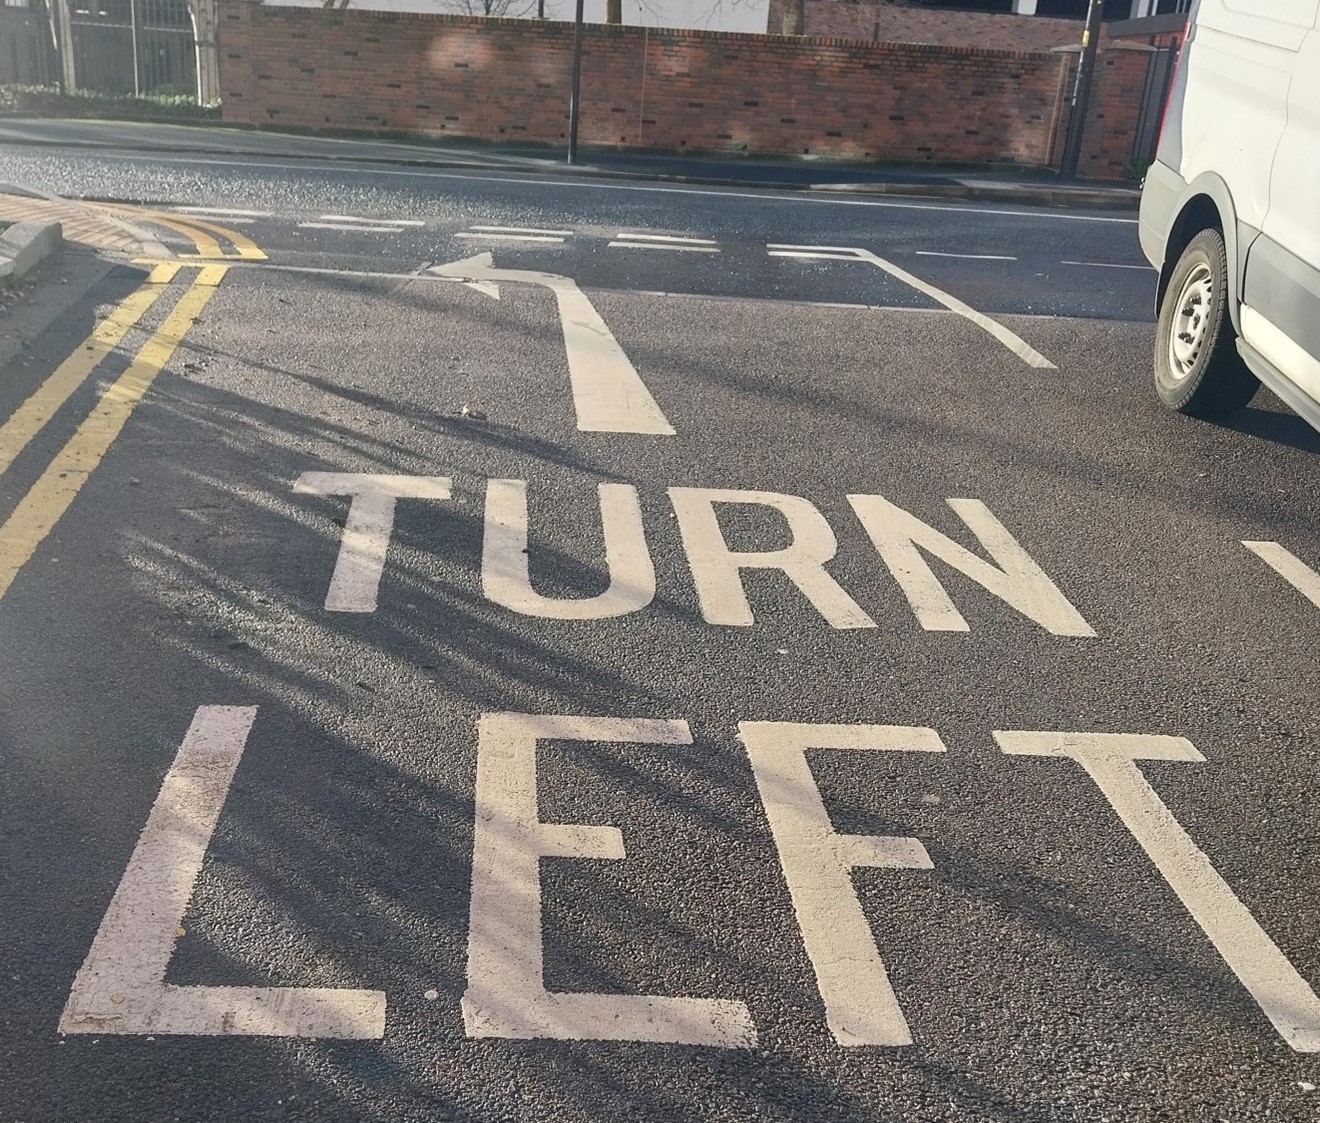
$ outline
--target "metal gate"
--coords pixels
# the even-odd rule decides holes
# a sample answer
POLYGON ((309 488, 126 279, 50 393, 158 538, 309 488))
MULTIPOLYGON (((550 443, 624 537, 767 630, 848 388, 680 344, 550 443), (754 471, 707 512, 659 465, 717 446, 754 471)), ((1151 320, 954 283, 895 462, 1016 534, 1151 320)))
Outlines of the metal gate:
POLYGON ((0 5, 0 84, 41 85, 55 84, 58 79, 58 62, 54 47, 54 32, 50 14, 43 0, 1 0, 0 5))
POLYGON ((178 94, 196 98, 199 94, 196 37, 193 15, 186 0, 71 0, 70 25, 77 86, 82 89, 131 94, 178 94))
POLYGON ((1145 166, 1154 160, 1165 109, 1169 95, 1181 42, 1176 40, 1156 47, 1150 56, 1134 138, 1133 162, 1145 166))

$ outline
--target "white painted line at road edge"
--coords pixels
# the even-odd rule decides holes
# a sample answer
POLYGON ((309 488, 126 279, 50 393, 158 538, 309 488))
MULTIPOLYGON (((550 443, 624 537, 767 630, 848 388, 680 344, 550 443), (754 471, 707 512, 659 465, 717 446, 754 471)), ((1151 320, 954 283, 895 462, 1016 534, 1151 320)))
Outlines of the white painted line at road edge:
POLYGON ((198 708, 71 990, 58 1027, 66 1034, 124 1034, 247 1035, 378 1039, 384 1036, 386 1001, 384 992, 352 989, 286 987, 178 986, 164 980, 193 890, 257 712, 257 707, 203 706, 198 708))
POLYGON ((1179 823, 1143 775, 1138 760, 1204 762, 1202 754, 1187 739, 1169 736, 1041 731, 996 731, 993 735, 1005 754, 1070 758, 1083 767, 1196 922, 1286 1042, 1295 1052, 1320 1052, 1320 999, 1262 928, 1179 823))
POLYGON ((1242 545, 1259 557, 1313 604, 1320 608, 1320 575, 1277 542, 1269 541, 1243 541, 1242 545))
POLYGON ((666 435, 674 435, 674 430, 594 305, 571 278, 551 273, 493 268, 491 254, 487 253, 429 269, 430 273, 470 282, 509 282, 545 286, 555 294, 566 349, 573 398, 580 431, 666 435))
POLYGON ((770 256, 855 260, 869 262, 980 327, 1030 366, 1040 369, 1057 369, 1054 364, 1007 327, 977 311, 957 298, 870 251, 859 247, 805 246, 786 244, 769 244, 767 248, 770 256))

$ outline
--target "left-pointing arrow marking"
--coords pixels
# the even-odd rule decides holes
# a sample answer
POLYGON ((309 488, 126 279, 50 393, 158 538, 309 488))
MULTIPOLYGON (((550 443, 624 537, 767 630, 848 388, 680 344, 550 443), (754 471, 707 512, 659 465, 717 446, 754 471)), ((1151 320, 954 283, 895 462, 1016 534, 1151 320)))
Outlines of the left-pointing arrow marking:
POLYGON ((586 294, 568 277, 542 272, 494 268, 489 252, 463 260, 430 268, 433 274, 461 280, 498 299, 498 283, 520 283, 544 286, 555 294, 567 355, 572 390, 579 431, 671 435, 675 432, 623 350, 586 294))

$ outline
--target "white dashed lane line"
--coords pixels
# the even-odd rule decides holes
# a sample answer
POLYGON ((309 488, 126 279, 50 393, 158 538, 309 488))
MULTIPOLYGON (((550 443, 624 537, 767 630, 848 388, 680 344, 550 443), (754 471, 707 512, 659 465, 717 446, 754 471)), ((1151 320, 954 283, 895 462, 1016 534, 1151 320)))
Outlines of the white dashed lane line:
POLYGON ((355 216, 327 214, 321 215, 319 221, 299 223, 299 228, 310 229, 344 230, 352 232, 369 233, 400 233, 405 228, 417 228, 426 226, 425 220, 411 219, 377 219, 355 216))
POLYGON ((504 241, 546 244, 563 244, 566 239, 574 235, 574 230, 560 229, 528 228, 488 225, 471 225, 469 229, 454 235, 457 239, 488 241, 504 241))
POLYGON ((608 244, 609 248, 625 248, 663 250, 681 252, 720 253, 718 244, 711 239, 654 234, 639 232, 620 232, 608 244))
POLYGON ((1118 269, 1127 270, 1150 271, 1151 267, 1147 265, 1142 265, 1118 263, 1063 260, 1061 264, 1069 266, 1118 269))
POLYGON ((999 261, 1018 261, 1017 257, 1001 255, 952 253, 933 251, 914 251, 917 256, 974 260, 999 261))

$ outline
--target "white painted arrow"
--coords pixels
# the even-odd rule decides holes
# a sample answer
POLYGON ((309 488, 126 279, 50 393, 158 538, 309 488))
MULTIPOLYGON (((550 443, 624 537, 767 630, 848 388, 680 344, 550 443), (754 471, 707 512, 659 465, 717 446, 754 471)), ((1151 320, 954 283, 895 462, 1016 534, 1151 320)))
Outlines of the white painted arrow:
POLYGON ((431 267, 430 273, 463 281, 498 299, 498 283, 520 283, 544 286, 555 294, 566 349, 573 396, 579 431, 674 435, 674 430, 595 307, 572 278, 549 273, 494 268, 490 252, 456 262, 431 267))
POLYGON ((869 262, 981 328, 1029 365, 1039 369, 1057 369, 1055 364, 1033 348, 1023 339, 1004 325, 972 308, 959 299, 866 249, 857 247, 817 246, 785 244, 767 244, 768 256, 810 260, 833 260, 869 262))

